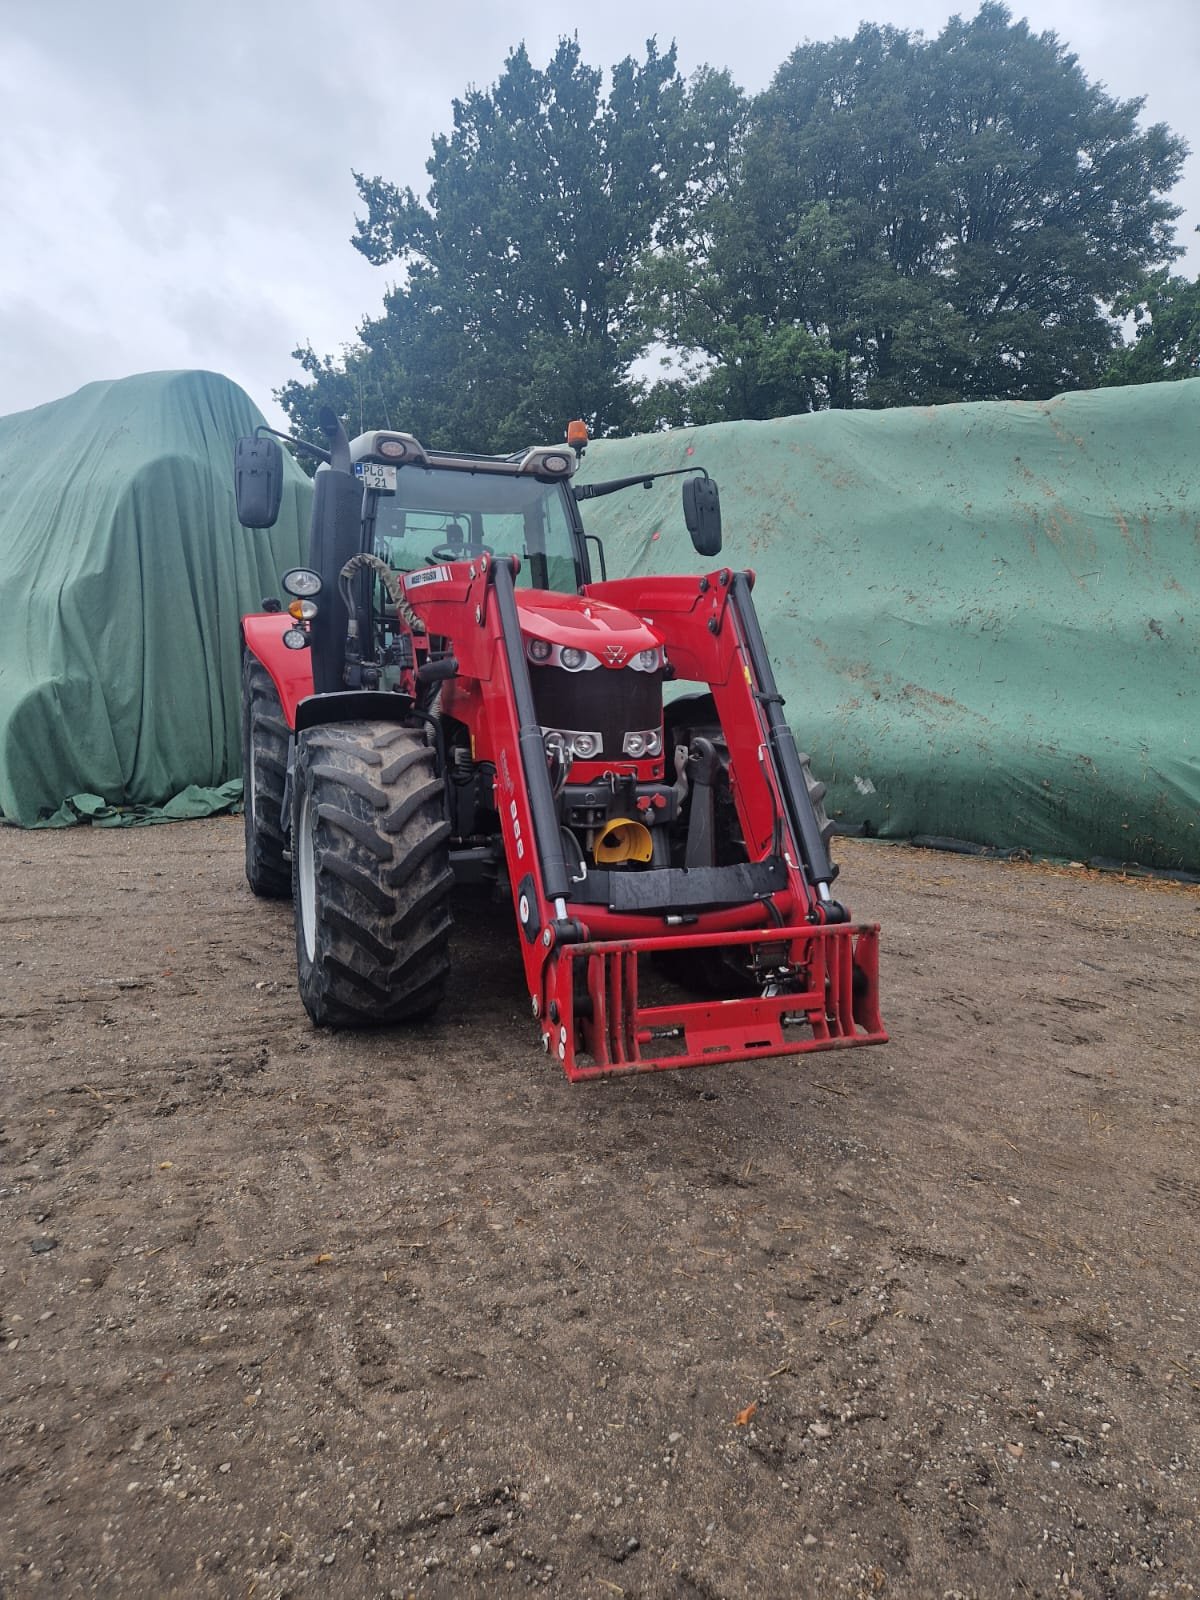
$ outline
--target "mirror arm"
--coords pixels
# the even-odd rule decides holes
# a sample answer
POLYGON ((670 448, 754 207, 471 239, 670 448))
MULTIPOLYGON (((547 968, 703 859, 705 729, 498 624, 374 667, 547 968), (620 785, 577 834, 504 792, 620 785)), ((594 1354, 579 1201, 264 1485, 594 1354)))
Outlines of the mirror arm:
POLYGON ((640 484, 648 490, 656 479, 679 475, 698 474, 707 479, 709 475, 706 469, 700 466, 692 466, 687 468, 666 470, 623 478, 599 483, 574 486, 572 491, 577 501, 592 499, 623 490, 640 484))
POLYGON ((327 464, 331 461, 330 451, 306 441, 275 429, 266 424, 260 424, 255 429, 254 437, 259 437, 266 433, 327 464))

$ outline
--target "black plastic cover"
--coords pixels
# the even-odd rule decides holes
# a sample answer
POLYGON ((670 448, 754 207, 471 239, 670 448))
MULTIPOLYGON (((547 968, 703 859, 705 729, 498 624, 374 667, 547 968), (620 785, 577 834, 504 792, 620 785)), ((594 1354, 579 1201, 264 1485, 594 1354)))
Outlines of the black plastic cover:
POLYGON ((696 552, 706 557, 713 557, 720 553, 722 545, 722 526, 718 486, 715 481, 707 477, 689 478, 682 487, 682 498, 685 521, 696 552))
POLYGON ((280 510, 283 482, 283 459, 281 445, 273 437, 242 437, 236 441, 234 456, 234 485, 238 518, 243 526, 249 528, 269 528, 275 524, 280 510))
POLYGON ((611 911, 668 915, 683 912, 693 912, 753 902, 788 887, 786 864, 778 857, 769 857, 765 861, 695 869, 673 868, 622 871, 590 870, 585 882, 572 884, 570 898, 574 903, 607 905, 611 911))

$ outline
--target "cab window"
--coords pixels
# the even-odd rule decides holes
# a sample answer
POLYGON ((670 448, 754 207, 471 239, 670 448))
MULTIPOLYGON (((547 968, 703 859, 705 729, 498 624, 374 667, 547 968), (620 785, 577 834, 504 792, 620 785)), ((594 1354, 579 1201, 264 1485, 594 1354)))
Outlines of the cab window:
POLYGON ((521 563, 517 587, 575 592, 583 579, 576 563, 565 487, 560 483, 544 483, 531 476, 428 468, 412 465, 399 468, 395 493, 375 493, 375 550, 397 570, 407 571, 455 559, 467 559, 485 552, 518 555, 521 563))

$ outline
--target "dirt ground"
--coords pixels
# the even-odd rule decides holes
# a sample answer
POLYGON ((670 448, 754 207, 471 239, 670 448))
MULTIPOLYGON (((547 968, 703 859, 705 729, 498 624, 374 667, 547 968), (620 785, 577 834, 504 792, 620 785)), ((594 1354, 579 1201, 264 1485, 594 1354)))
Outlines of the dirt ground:
POLYGON ((256 902, 243 885, 239 819, 118 832, 0 833, 0 1595, 195 1596, 673 1596, 1135 1597, 1192 1595, 1200 1588, 1197 1078, 1200 1067, 1200 890, 842 841, 843 893, 859 916, 883 923, 885 1047, 570 1087, 536 1047, 509 911, 470 909, 456 944, 458 999, 437 1024, 370 1037, 314 1033, 295 995, 290 908, 256 902))

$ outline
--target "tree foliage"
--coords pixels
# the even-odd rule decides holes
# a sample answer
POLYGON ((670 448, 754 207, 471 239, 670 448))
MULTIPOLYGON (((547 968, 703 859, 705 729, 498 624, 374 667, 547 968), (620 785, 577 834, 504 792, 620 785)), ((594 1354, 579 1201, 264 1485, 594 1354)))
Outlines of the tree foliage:
POLYGON ((1135 324, 1134 342, 1122 348, 1110 364, 1103 381, 1107 385, 1122 385, 1200 377, 1200 276, 1193 282, 1162 269, 1148 276, 1144 284, 1116 304, 1117 311, 1131 316, 1135 324))
POLYGON ((518 46, 495 85, 454 101, 452 130, 434 140, 426 195, 356 174, 364 211, 354 243, 371 262, 398 267, 401 279, 341 358, 297 351, 305 376, 279 392, 295 423, 305 426, 325 400, 364 427, 383 421, 446 447, 501 451, 560 435, 565 418, 582 414, 599 433, 838 407, 1040 397, 1141 371, 1183 371, 1188 360, 1189 285, 1168 275, 1178 211, 1168 200, 1187 149, 1165 126, 1139 127, 1140 100, 1118 101, 1093 84, 1053 33, 1036 34, 991 0, 970 20, 952 17, 938 37, 866 24, 854 36, 794 49, 761 96, 746 98, 725 72, 705 68, 684 84, 672 49, 619 63, 608 86, 566 38, 543 70, 518 46), (653 385, 638 379, 649 351, 665 358, 669 375, 653 385), (1121 316, 1144 319, 1132 351, 1121 356, 1121 316))
POLYGON ((805 45, 794 51, 750 110, 730 183, 702 210, 694 245, 660 253, 642 269, 647 320, 652 332, 704 373, 661 388, 657 398, 667 416, 762 416, 831 406, 912 404, 964 399, 1037 397, 1097 382, 1118 337, 1107 308, 1141 281, 1145 267, 1172 259, 1175 209, 1166 199, 1187 149, 1162 126, 1138 129, 1139 101, 1117 102, 1092 85, 1054 34, 1035 35, 1000 4, 986 3, 970 22, 954 16, 935 41, 891 28, 864 24, 853 38, 805 45))
MULTIPOLYGON (((338 366, 306 352, 300 357, 311 377, 328 389, 342 377, 389 396, 389 407, 432 441, 464 448, 511 450, 535 438, 560 438, 566 419, 581 414, 602 432, 630 426, 633 413, 629 366, 641 349, 628 282, 634 261, 668 234, 683 191, 705 165, 672 48, 661 55, 652 39, 641 62, 628 57, 614 68, 607 96, 600 72, 583 64, 577 41, 563 39, 545 70, 534 67, 523 45, 510 54, 498 83, 454 102, 452 132, 435 138, 425 199, 378 178, 355 177, 366 211, 353 242, 371 262, 400 264, 404 281, 386 297, 384 316, 362 326, 360 347, 338 366)), ((301 398, 293 388, 283 398, 292 410, 301 398)))

